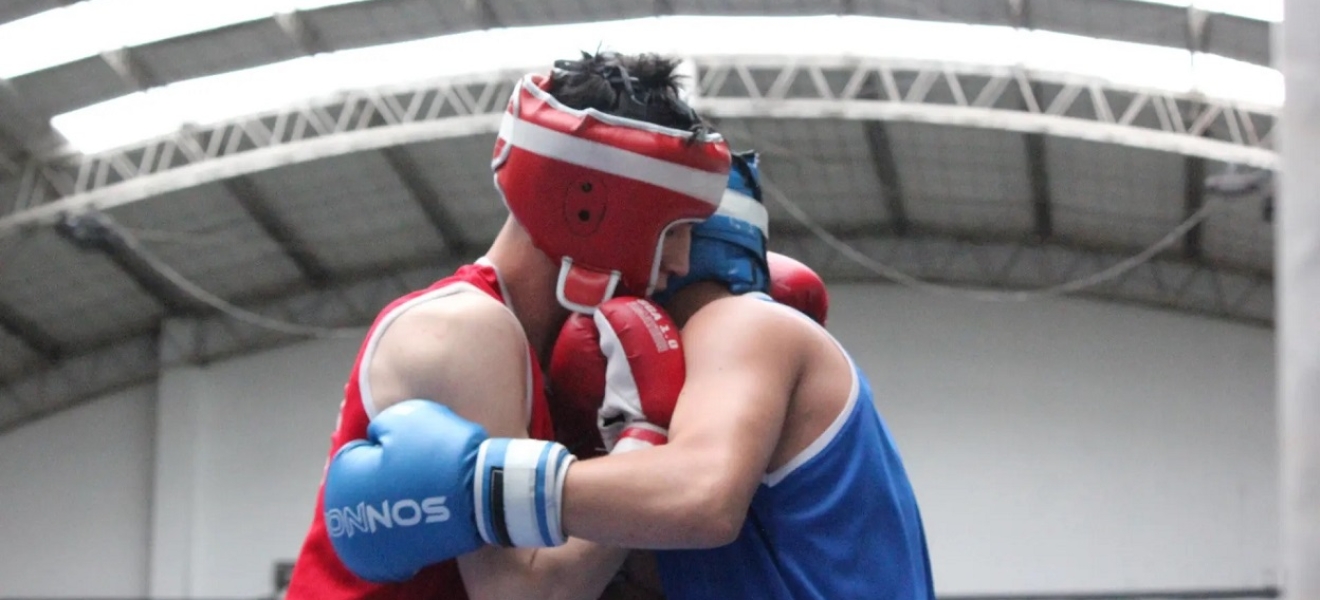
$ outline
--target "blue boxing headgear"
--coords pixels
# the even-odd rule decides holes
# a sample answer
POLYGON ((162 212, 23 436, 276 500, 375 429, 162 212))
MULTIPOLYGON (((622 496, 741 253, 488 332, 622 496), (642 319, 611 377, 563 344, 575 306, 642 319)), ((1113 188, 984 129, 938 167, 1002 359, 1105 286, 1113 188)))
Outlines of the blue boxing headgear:
POLYGON ((716 214, 693 226, 688 273, 683 277, 670 279, 664 290, 654 294, 654 299, 661 303, 667 302, 679 290, 698 281, 718 281, 726 283, 732 293, 739 294, 756 291, 765 292, 770 287, 766 255, 766 245, 768 234, 768 214, 763 204, 759 177, 758 156, 751 151, 733 154, 728 184, 716 214))

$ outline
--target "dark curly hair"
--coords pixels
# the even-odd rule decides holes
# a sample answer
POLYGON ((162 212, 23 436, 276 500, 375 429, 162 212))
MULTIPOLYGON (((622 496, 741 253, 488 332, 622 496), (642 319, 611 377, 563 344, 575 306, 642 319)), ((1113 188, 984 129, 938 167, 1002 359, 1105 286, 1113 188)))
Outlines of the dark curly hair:
POLYGON ((581 110, 591 108, 610 114, 641 120, 676 129, 698 132, 708 131, 711 127, 679 97, 679 81, 683 77, 675 72, 680 61, 653 54, 624 55, 612 52, 583 53, 581 59, 556 61, 549 92, 567 107, 581 110))

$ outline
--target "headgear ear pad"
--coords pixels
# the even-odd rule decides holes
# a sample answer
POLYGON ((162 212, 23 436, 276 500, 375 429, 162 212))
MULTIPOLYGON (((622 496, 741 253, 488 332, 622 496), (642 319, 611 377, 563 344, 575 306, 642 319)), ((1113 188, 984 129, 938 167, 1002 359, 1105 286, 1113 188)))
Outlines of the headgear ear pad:
POLYGON ((735 294, 769 290, 769 276, 766 255, 768 215, 762 203, 757 155, 752 151, 733 155, 728 184, 716 214, 693 227, 688 273, 680 278, 671 278, 665 289, 655 294, 655 299, 662 303, 667 302, 679 289, 700 281, 722 281, 735 294))

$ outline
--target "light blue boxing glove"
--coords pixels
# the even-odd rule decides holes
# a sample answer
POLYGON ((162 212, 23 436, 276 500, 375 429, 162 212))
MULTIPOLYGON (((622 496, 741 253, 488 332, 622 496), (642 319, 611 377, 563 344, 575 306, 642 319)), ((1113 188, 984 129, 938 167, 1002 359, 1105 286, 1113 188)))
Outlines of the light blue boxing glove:
POLYGON ((575 457, 561 444, 528 439, 488 438, 484 429, 437 403, 424 400, 407 400, 383 410, 368 427, 367 439, 347 443, 336 453, 327 469, 324 493, 325 522, 335 551, 346 567, 363 580, 378 582, 404 581, 423 568, 470 552, 487 543, 508 546, 541 547, 563 544, 565 539, 560 521, 560 499, 567 470, 575 457))

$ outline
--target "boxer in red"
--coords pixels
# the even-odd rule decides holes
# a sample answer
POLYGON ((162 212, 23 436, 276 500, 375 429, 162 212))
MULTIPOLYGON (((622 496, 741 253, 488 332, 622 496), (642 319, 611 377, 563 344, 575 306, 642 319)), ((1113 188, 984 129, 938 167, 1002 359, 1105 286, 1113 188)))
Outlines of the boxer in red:
MULTIPOLYGON (((558 527, 538 519, 550 514, 541 503, 562 481, 540 479, 538 490, 511 485, 532 479, 539 465, 526 462, 529 438, 550 440, 554 433, 545 398, 542 368, 570 311, 590 312, 621 290, 641 296, 663 288, 669 276, 686 273, 690 226, 715 212, 726 183, 730 159, 726 143, 680 100, 674 74, 675 62, 655 56, 622 56, 605 53, 557 63, 550 73, 527 75, 516 84, 493 153, 494 182, 511 214, 484 258, 429 287, 401 297, 380 312, 362 345, 347 384, 314 519, 297 560, 287 596, 290 600, 521 598, 592 598, 600 593, 626 555, 624 550, 578 540, 563 541, 558 527), (428 398, 497 435, 518 439, 513 451, 495 458, 508 484, 489 491, 505 502, 488 523, 453 533, 447 529, 470 502, 453 494, 414 494, 419 478, 399 475, 395 460, 353 482, 364 498, 347 501, 335 478, 337 464, 368 440, 393 439, 388 428, 421 424, 391 409, 412 398, 428 398), (421 539, 442 544, 440 555, 419 556, 421 539)), ((565 456, 539 456, 541 473, 558 473, 565 465, 565 456)), ((446 443, 452 437, 424 429, 418 442, 446 443)))

